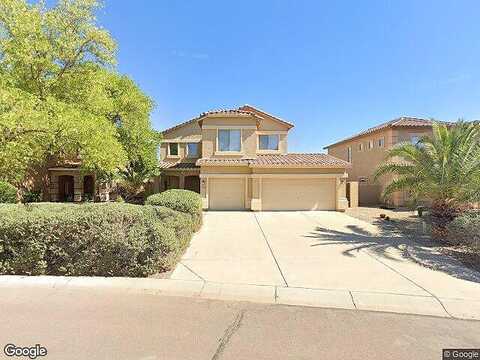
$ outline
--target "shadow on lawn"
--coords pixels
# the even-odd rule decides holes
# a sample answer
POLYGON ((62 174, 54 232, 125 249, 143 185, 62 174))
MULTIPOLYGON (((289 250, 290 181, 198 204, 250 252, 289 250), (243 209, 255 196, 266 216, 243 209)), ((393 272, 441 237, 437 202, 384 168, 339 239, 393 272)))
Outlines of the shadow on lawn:
POLYGON ((429 268, 441 271, 458 278, 474 282, 480 283, 480 272, 468 268, 459 261, 438 251, 439 244, 431 240, 429 236, 422 234, 423 224, 409 220, 386 221, 378 219, 373 224, 379 228, 379 234, 374 234, 356 225, 347 226, 350 231, 339 231, 318 226, 309 234, 304 236, 317 241, 309 246, 314 247, 336 245, 352 245, 341 253, 345 256, 354 257, 362 250, 367 250, 376 256, 396 262, 401 262, 407 260, 412 261, 429 268))

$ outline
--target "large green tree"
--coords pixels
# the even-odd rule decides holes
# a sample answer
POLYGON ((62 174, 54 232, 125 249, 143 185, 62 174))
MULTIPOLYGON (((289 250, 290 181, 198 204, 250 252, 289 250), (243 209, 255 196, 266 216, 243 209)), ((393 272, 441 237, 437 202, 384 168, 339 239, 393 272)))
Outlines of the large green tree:
POLYGON ((431 202, 436 235, 442 236, 446 225, 450 221, 464 208, 471 203, 480 200, 480 125, 476 123, 466 123, 461 121, 455 124, 450 125, 434 122, 432 136, 423 136, 417 144, 402 143, 388 151, 387 160, 376 169, 375 178, 389 174, 394 175, 394 179, 385 188, 383 196, 388 197, 397 191, 408 191, 413 199, 427 200, 431 202))
MULTIPOLYGON (((159 140, 159 134, 152 129, 149 115, 153 106, 152 102, 131 79, 118 73, 115 69, 115 43, 108 32, 96 24, 95 13, 100 5, 96 0, 60 0, 54 7, 48 7, 42 2, 31 4, 24 0, 1 0, 0 5, 0 176, 12 182, 21 183, 29 173, 30 169, 46 164, 53 159, 80 159, 83 169, 109 177, 117 175, 123 176, 126 181, 132 181, 130 168, 140 168, 144 180, 157 171, 156 150, 159 140)), ((138 175, 134 180, 138 183, 138 175)))

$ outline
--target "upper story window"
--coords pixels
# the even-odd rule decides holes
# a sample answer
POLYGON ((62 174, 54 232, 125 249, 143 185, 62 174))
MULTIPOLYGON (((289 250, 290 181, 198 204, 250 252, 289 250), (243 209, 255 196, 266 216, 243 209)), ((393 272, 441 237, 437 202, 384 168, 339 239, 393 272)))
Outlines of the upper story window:
POLYGON ((368 149, 373 149, 374 147, 374 142, 373 140, 369 140, 368 145, 368 149))
POLYGON ((378 147, 384 147, 384 138, 380 138, 379 140, 378 138, 378 147))
POLYGON ((218 131, 218 151, 222 151, 239 152, 241 151, 241 130, 237 129, 229 129, 225 130, 220 128, 218 131))
POLYGON ((262 150, 279 150, 279 137, 278 133, 273 135, 259 135, 259 149, 262 150))
POLYGON ((347 160, 348 162, 352 162, 352 149, 353 148, 349 147, 347 149, 347 160))
POLYGON ((417 145, 420 140, 420 137, 417 135, 412 135, 411 134, 410 139, 411 144, 416 145, 417 145))
POLYGON ((197 143, 187 143, 187 157, 193 158, 198 157, 199 149, 199 144, 197 143))
POLYGON ((179 148, 178 143, 169 143, 168 146, 168 155, 171 156, 178 156, 179 154, 179 148))

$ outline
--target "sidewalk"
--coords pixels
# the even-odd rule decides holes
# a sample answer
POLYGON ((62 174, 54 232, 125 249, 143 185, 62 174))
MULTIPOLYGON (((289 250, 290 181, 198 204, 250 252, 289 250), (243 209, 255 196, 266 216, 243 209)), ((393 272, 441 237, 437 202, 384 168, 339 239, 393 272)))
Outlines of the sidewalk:
POLYGON ((480 320, 480 301, 455 298, 437 298, 432 296, 416 295, 402 295, 376 292, 306 288, 265 285, 233 284, 188 280, 159 279, 143 278, 66 277, 54 276, 16 276, 2 275, 0 279, 0 288, 6 289, 10 288, 27 287, 52 288, 59 290, 77 290, 102 289, 106 291, 172 296, 179 296, 208 299, 246 301, 259 303, 278 304, 327 308, 333 308, 401 313, 465 319, 471 319, 480 320))

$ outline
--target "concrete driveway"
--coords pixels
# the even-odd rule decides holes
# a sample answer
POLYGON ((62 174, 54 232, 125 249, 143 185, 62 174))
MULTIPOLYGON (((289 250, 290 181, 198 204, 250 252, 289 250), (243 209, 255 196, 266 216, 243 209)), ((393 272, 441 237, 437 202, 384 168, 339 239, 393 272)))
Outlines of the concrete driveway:
POLYGON ((390 301, 388 297, 393 295, 395 303, 400 296, 410 296, 409 301, 416 301, 427 309, 433 304, 440 308, 445 308, 445 303, 451 302, 455 308, 461 308, 464 300, 473 301, 480 310, 480 274, 471 272, 456 263, 441 267, 450 271, 437 271, 424 267, 415 262, 409 252, 413 251, 425 255, 426 250, 409 239, 385 232, 373 225, 338 212, 317 211, 313 212, 206 212, 203 227, 193 239, 191 245, 172 275, 172 279, 195 280, 226 284, 272 285, 288 289, 311 289, 343 292, 352 298, 354 305, 363 304, 367 309, 369 302, 390 301), (381 301, 376 297, 381 293, 381 301))

